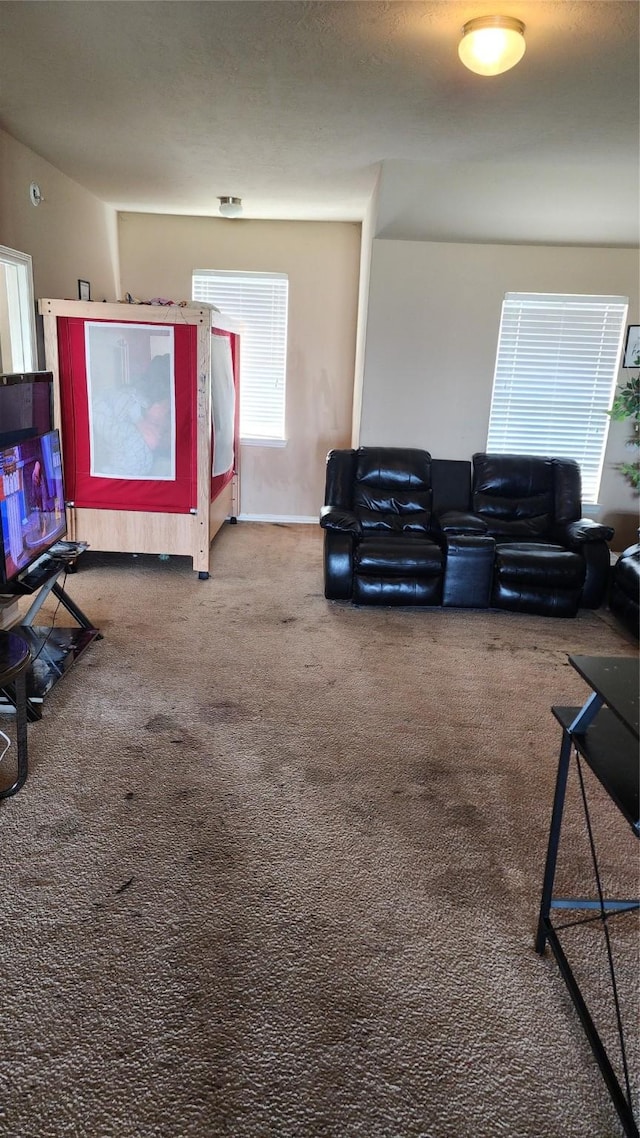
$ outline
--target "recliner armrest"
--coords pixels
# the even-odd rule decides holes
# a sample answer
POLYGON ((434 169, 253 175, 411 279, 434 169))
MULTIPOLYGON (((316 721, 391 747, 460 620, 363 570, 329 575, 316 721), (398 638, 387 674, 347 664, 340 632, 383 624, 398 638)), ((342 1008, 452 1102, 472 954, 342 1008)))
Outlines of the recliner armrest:
POLYGON ((576 546, 598 541, 608 542, 613 538, 614 532, 613 527, 607 526, 588 518, 582 518, 562 526, 558 533, 559 539, 569 545, 576 546))
POLYGON ((360 538, 362 534, 362 527, 360 521, 353 512, 340 507, 326 505, 321 508, 320 517, 321 528, 343 533, 349 533, 360 538))
POLYGON ((465 535, 481 534, 487 534, 488 526, 485 520, 474 514, 463 511, 448 511, 437 518, 437 522, 442 532, 446 534, 465 535))

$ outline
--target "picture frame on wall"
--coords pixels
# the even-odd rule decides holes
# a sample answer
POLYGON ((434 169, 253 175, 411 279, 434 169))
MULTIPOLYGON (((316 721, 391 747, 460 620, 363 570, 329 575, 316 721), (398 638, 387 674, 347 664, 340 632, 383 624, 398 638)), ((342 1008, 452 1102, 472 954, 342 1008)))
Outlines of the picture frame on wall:
POLYGON ((636 368, 640 367, 640 325, 628 325, 622 363, 622 368, 636 368))
POLYGON ((78 298, 82 301, 91 301, 91 295, 90 282, 82 279, 78 279, 78 298))

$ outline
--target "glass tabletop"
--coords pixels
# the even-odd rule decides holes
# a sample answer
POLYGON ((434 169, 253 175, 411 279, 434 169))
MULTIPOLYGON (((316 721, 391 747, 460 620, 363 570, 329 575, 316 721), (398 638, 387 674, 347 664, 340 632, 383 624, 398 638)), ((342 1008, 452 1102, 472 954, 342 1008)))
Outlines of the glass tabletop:
POLYGON ((598 657, 569 655, 569 662, 626 727, 638 738, 639 734, 639 705, 640 701, 639 688, 639 658, 621 657, 598 657))
POLYGON ((19 673, 24 669, 31 659, 31 654, 28 646, 23 638, 16 634, 5 631, 0 631, 0 685, 11 683, 19 673))

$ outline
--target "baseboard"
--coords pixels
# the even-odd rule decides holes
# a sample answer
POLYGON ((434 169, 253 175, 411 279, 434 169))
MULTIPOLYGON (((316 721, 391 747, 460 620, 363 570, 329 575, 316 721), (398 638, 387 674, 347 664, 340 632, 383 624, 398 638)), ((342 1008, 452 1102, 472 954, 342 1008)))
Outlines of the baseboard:
POLYGON ((242 513, 238 515, 238 521, 261 522, 275 524, 312 524, 319 525, 319 520, 318 516, 301 516, 279 515, 262 515, 242 513))

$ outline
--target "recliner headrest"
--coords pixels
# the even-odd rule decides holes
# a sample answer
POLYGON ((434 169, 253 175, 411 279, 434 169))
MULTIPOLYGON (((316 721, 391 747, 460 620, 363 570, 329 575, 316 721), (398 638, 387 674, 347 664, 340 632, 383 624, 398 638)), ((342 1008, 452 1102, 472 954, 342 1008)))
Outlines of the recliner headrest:
POLYGON ((473 457, 473 494, 490 495, 504 495, 510 498, 528 498, 553 491, 554 479, 554 461, 550 458, 535 456, 502 454, 475 453, 473 457))
POLYGON ((355 480, 369 487, 382 487, 417 491, 431 489, 431 457, 429 452, 419 449, 387 447, 362 447, 357 450, 355 480))

